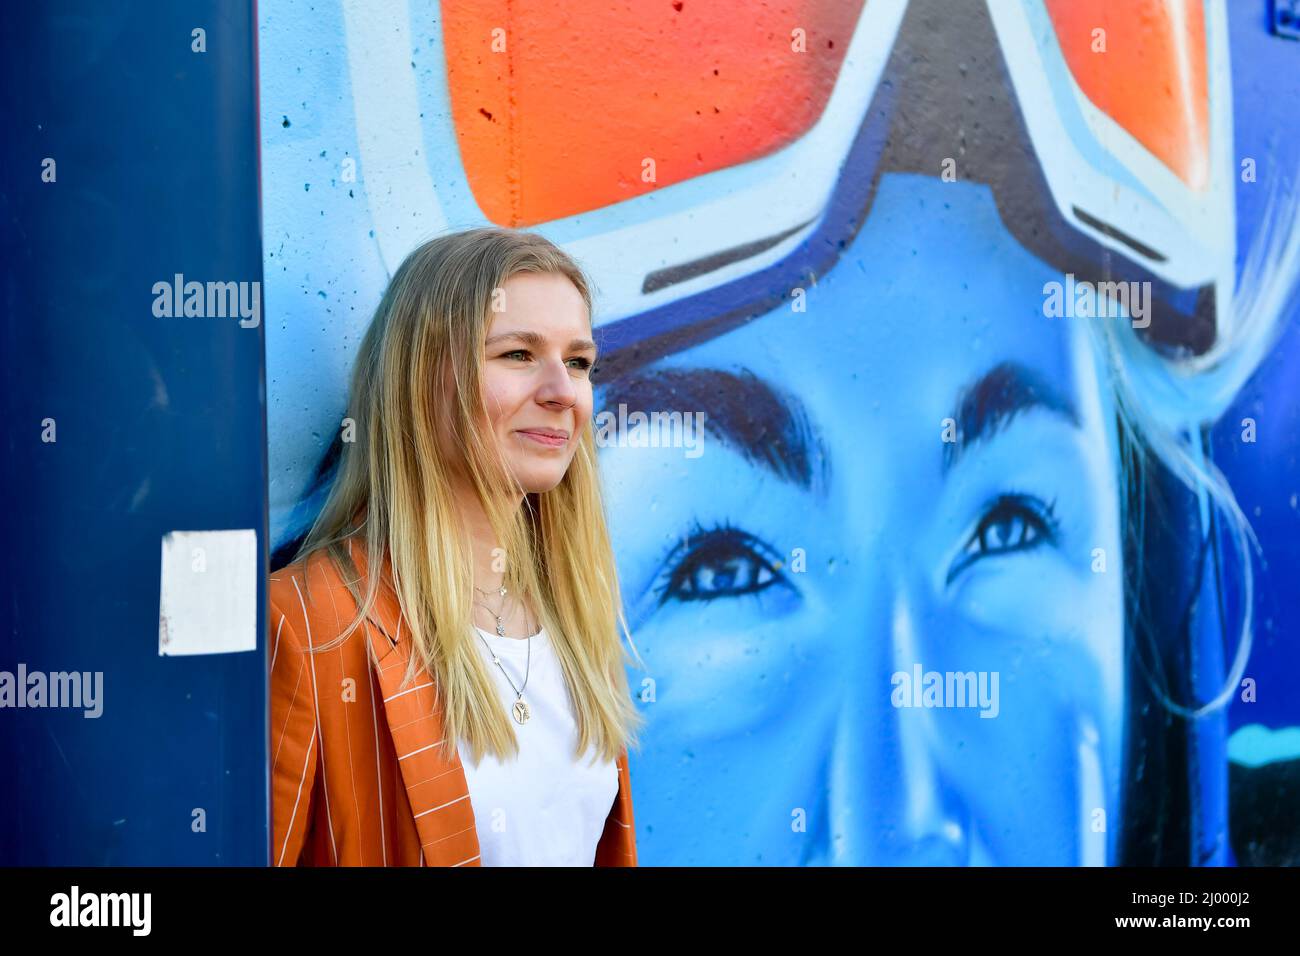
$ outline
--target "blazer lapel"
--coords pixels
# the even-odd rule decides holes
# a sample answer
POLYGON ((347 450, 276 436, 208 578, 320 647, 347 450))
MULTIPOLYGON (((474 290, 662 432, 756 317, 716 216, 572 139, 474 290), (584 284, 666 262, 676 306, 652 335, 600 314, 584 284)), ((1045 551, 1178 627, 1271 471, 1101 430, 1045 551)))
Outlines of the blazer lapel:
MULTIPOLYGON (((455 746, 444 753, 442 706, 435 693, 435 683, 423 665, 417 665, 414 680, 405 687, 400 686, 410 661, 413 645, 402 633, 402 620, 396 595, 385 582, 368 618, 373 657, 383 696, 384 711, 421 844, 422 853, 427 866, 481 866, 480 851, 466 777, 455 746)), ((353 557, 365 577, 365 560, 353 549, 353 557)))
POLYGON ((410 658, 410 641, 401 641, 378 661, 378 674, 383 693, 385 713, 427 866, 481 865, 474 815, 464 771, 454 745, 444 754, 442 711, 435 699, 434 683, 423 666, 417 668, 414 682, 404 689, 398 689, 410 658))

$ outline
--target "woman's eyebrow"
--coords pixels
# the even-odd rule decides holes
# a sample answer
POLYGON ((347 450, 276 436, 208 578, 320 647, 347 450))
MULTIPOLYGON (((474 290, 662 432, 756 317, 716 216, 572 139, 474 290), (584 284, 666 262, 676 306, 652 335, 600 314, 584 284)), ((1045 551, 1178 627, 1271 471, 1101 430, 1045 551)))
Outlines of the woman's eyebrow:
POLYGON ((796 396, 781 392, 746 368, 735 372, 710 367, 649 369, 599 383, 600 409, 616 415, 621 404, 628 411, 642 411, 649 415, 704 413, 703 427, 712 436, 779 479, 824 496, 829 486, 830 456, 816 428, 812 426, 806 408, 796 396))
POLYGON ((992 368, 970 385, 959 392, 956 410, 952 417, 956 424, 956 440, 944 443, 943 472, 948 472, 969 448, 991 437, 1019 414, 1037 408, 1053 413, 1077 428, 1080 424, 1077 412, 1065 396, 1032 369, 1017 362, 1004 362, 992 368))
MULTIPOLYGON (((546 339, 538 333, 528 330, 506 332, 491 336, 485 341, 485 347, 490 347, 499 342, 508 339, 516 339, 533 348, 540 348, 546 344, 546 339)), ((568 351, 596 350, 596 343, 588 338, 573 338, 568 345, 568 351)))

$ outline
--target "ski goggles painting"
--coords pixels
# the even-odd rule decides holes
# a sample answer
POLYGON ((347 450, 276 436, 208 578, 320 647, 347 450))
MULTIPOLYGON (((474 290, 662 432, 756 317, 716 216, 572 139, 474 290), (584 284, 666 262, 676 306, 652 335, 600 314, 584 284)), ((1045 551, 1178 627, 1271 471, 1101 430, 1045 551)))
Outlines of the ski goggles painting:
POLYGON ((1243 865, 1299 862, 1300 660, 1293 582, 1300 573, 1300 312, 1299 43, 1271 32, 1257 4, 1201 0, 886 0, 679 4, 352 2, 309 14, 273 0, 260 6, 267 303, 285 319, 268 328, 272 535, 284 554, 310 523, 330 483, 349 360, 390 273, 422 239, 488 222, 539 231, 579 258, 597 285, 597 441, 628 624, 645 668, 628 673, 648 725, 631 763, 640 862, 651 865, 1243 865))

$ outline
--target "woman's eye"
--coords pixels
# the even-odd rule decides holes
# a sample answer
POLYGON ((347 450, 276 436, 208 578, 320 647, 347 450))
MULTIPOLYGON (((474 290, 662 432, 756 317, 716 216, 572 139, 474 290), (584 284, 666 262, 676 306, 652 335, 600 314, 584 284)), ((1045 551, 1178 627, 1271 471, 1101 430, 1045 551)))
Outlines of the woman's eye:
MULTIPOLYGON (((589 359, 585 357, 576 357, 567 361, 570 363, 577 363, 575 367, 580 370, 587 370, 591 368, 594 363, 589 359)), ((531 357, 531 353, 526 350, 514 350, 503 354, 500 358, 511 359, 515 357, 519 357, 525 360, 531 357)))
POLYGON ((776 570, 776 562, 762 555, 768 548, 751 535, 738 529, 722 527, 707 531, 699 530, 675 549, 674 554, 685 551, 685 555, 668 571, 666 584, 660 589, 660 605, 671 599, 682 601, 708 601, 723 597, 732 597, 759 592, 777 583, 786 583, 785 577, 776 570))
POLYGON ((1034 497, 1025 495, 1002 495, 988 508, 971 535, 961 555, 948 577, 949 582, 961 570, 978 560, 987 557, 1032 549, 1055 540, 1057 529, 1054 513, 1054 504, 1046 505, 1034 497))

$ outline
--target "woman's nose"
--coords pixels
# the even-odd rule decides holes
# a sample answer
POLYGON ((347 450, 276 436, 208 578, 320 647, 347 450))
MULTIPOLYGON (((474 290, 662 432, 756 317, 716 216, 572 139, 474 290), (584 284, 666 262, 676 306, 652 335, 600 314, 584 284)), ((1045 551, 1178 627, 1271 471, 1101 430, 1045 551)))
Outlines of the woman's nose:
POLYGON ((548 360, 545 364, 542 380, 539 384, 536 398, 539 402, 567 407, 573 406, 577 399, 577 393, 575 385, 563 360, 558 359, 553 361, 548 360))
POLYGON ((852 629, 860 642, 857 665, 848 668, 850 681, 861 686, 847 686, 838 718, 831 759, 830 801, 831 862, 846 865, 957 866, 970 863, 971 810, 959 782, 948 779, 939 763, 939 730, 933 710, 894 706, 893 674, 910 670, 919 659, 915 609, 901 583, 878 583, 871 598, 875 611, 868 611, 862 629, 852 629))

